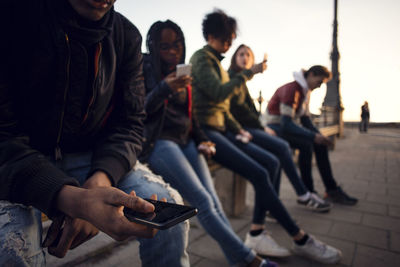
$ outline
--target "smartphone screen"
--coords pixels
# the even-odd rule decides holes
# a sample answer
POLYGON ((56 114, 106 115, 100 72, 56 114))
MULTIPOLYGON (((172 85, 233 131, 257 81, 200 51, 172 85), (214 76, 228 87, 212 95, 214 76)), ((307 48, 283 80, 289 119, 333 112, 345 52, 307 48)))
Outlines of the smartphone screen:
POLYGON ((137 212, 131 209, 125 208, 124 211, 125 215, 128 219, 128 220, 147 225, 155 228, 162 229, 166 229, 193 216, 197 214, 197 209, 193 207, 189 206, 181 205, 153 200, 149 199, 144 199, 152 203, 155 207, 154 212, 150 213, 145 213, 137 212))
POLYGON ((176 77, 184 76, 186 75, 190 76, 191 75, 191 71, 192 65, 190 64, 178 64, 177 67, 176 73, 176 77))

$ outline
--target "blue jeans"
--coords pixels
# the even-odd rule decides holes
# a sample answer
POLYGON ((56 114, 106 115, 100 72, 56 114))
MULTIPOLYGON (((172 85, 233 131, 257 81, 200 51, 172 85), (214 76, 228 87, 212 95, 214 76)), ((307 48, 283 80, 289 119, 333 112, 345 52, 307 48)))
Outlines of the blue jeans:
MULTIPOLYGON (((0 201, 0 266, 6 265, 10 262, 14 266, 45 266, 45 259, 43 250, 41 247, 41 236, 42 230, 40 212, 33 208, 11 203, 4 201, 0 201)), ((143 266, 189 266, 189 260, 186 251, 188 240, 188 235, 189 225, 187 221, 167 230, 159 231, 153 239, 138 239, 140 243, 140 255, 143 266)), ((182 199, 178 193, 170 187, 159 177, 154 175, 146 167, 139 163, 137 163, 134 169, 128 173, 122 178, 117 187, 128 193, 133 190, 141 197, 149 197, 153 194, 157 194, 159 198, 166 197, 168 202, 175 202, 182 203, 182 199)), ((64 154, 62 160, 54 163, 60 168, 83 184, 90 169, 91 159, 91 153, 80 153, 78 154, 64 154)))
POLYGON ((288 142, 293 147, 299 149, 299 167, 301 175, 302 180, 309 191, 315 192, 312 175, 312 159, 313 151, 315 152, 315 156, 318 169, 323 182, 326 189, 326 191, 337 190, 337 184, 333 176, 329 158, 328 149, 326 145, 322 145, 316 144, 311 140, 294 135, 289 134, 282 132, 281 128, 279 124, 271 124, 267 125, 274 130, 277 134, 288 142))
POLYGON ((159 139, 156 142, 148 161, 151 169, 156 173, 161 175, 166 182, 170 183, 172 187, 176 188, 183 197, 185 199, 199 210, 198 217, 199 221, 208 234, 216 240, 220 246, 228 260, 229 264, 247 263, 254 259, 255 255, 250 248, 246 247, 242 241, 234 232, 223 210, 215 190, 211 176, 206 162, 203 156, 199 153, 193 140, 189 140, 188 144, 184 145, 179 145, 172 141, 159 139))
POLYGON ((235 135, 230 132, 223 133, 206 128, 204 130, 210 140, 216 144, 216 154, 213 159, 220 164, 237 173, 251 182, 255 191, 255 202, 253 220, 253 224, 264 224, 266 210, 270 212, 291 236, 295 235, 299 232, 299 228, 292 219, 283 205, 274 189, 273 185, 274 181, 279 173, 279 160, 269 152, 255 144, 251 142, 245 144, 235 139, 235 135))
MULTIPOLYGON (((289 145, 286 141, 281 138, 274 136, 268 134, 262 130, 253 128, 245 129, 250 132, 253 137, 252 142, 272 153, 279 159, 280 163, 288 178, 295 190, 298 196, 306 194, 308 191, 297 171, 296 167, 293 161, 291 150, 289 145)), ((274 185, 277 193, 279 194, 280 177, 279 174, 274 185)))

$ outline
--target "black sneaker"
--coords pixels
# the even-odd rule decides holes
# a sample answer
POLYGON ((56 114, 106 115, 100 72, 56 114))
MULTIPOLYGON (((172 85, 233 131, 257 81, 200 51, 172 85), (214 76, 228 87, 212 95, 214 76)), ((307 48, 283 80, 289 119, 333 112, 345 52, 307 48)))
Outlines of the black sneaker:
POLYGON ((347 205, 351 206, 357 204, 358 200, 359 199, 350 196, 342 190, 340 186, 338 186, 336 190, 328 191, 326 193, 324 199, 331 202, 338 203, 343 205, 347 205))
POLYGON ((306 208, 316 212, 327 212, 331 209, 332 205, 332 204, 320 198, 317 194, 313 193, 311 193, 309 199, 303 201, 299 199, 298 198, 297 203, 305 206, 306 208))

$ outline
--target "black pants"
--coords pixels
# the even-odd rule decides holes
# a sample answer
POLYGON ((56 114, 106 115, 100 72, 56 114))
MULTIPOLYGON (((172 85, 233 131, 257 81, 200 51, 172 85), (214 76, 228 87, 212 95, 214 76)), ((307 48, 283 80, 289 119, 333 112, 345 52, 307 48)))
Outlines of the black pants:
POLYGON ((205 132, 210 139, 216 144, 216 154, 212 159, 227 168, 239 174, 246 179, 252 184, 255 191, 255 203, 252 222, 256 224, 264 224, 266 210, 270 212, 292 237, 299 233, 299 228, 293 220, 275 192, 273 184, 279 172, 280 164, 278 159, 271 153, 251 142, 244 144, 235 139, 235 135, 229 132, 225 133, 221 133, 206 127, 205 132))
POLYGON ((360 132, 367 132, 368 130, 369 119, 367 118, 363 118, 360 123, 359 128, 360 132))
POLYGON ((299 149, 299 162, 298 160, 301 176, 304 183, 309 191, 313 192, 315 191, 313 182, 312 173, 312 156, 314 150, 317 166, 326 190, 327 191, 335 190, 337 188, 337 184, 333 176, 330 162, 328 152, 327 146, 323 145, 316 144, 308 139, 299 137, 293 135, 283 134, 280 129, 280 125, 273 124, 268 126, 276 131, 278 135, 284 139, 289 143, 291 147, 299 149))

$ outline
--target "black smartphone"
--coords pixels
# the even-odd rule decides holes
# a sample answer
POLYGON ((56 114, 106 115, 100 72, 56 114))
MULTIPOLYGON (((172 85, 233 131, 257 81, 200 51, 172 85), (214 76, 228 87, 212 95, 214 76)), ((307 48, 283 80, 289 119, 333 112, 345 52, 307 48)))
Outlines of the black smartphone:
POLYGON ((163 230, 173 226, 181 222, 194 216, 198 213, 198 210, 194 207, 165 202, 149 199, 144 199, 151 203, 155 206, 154 212, 148 213, 144 213, 138 212, 128 208, 124 208, 124 213, 128 220, 155 228, 163 230))

